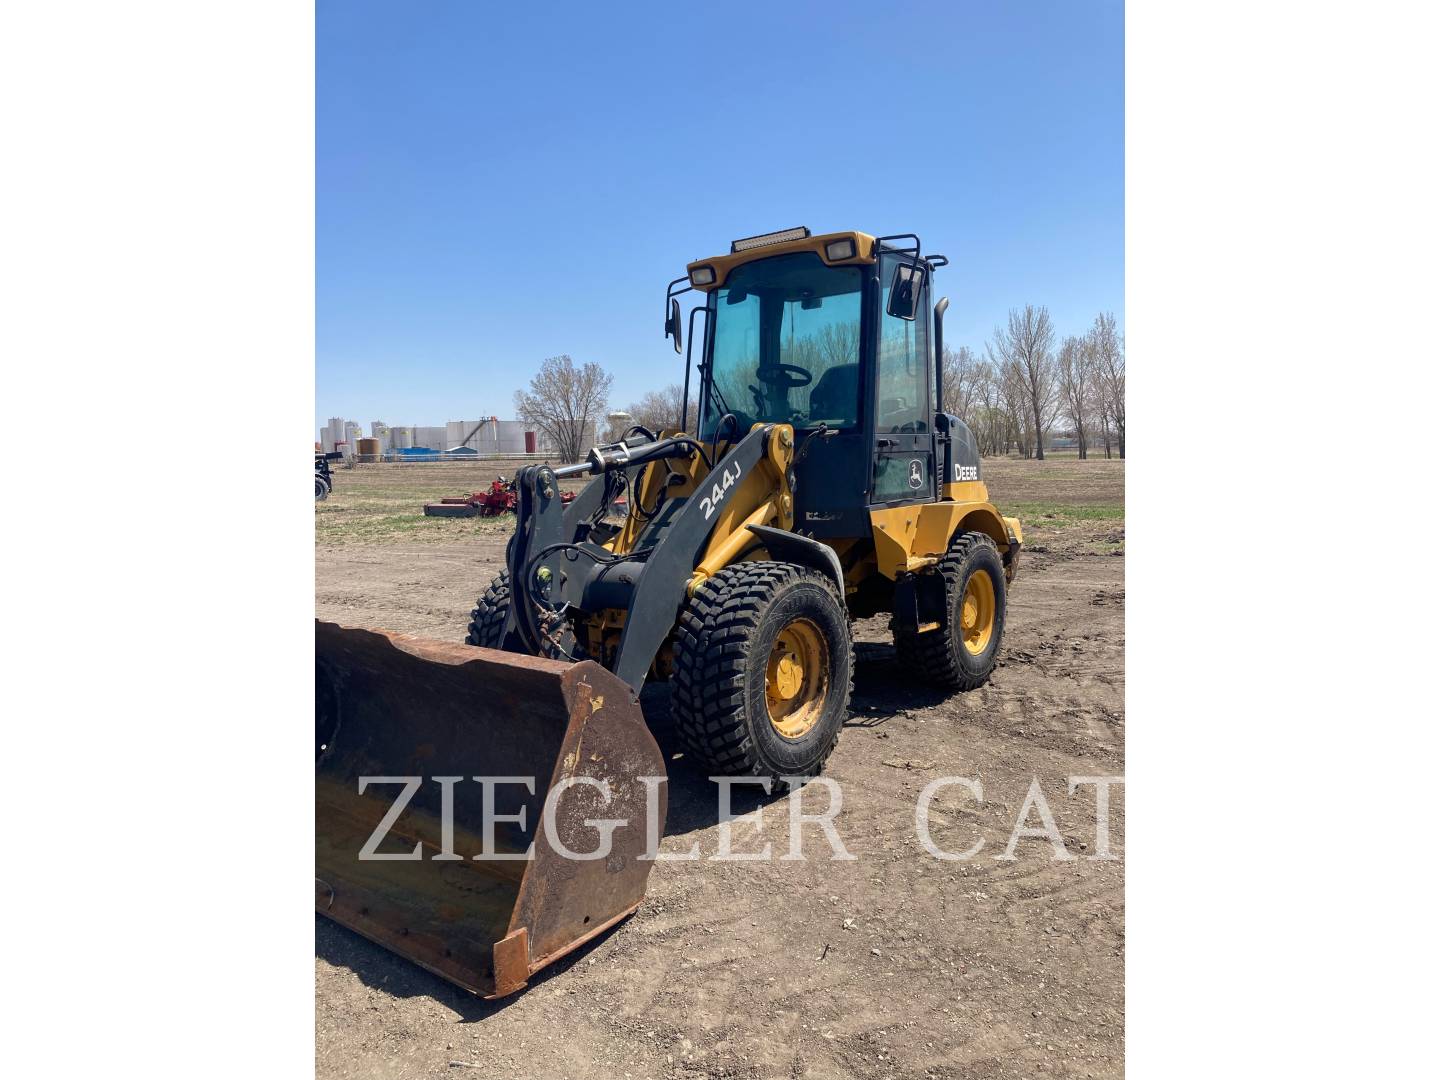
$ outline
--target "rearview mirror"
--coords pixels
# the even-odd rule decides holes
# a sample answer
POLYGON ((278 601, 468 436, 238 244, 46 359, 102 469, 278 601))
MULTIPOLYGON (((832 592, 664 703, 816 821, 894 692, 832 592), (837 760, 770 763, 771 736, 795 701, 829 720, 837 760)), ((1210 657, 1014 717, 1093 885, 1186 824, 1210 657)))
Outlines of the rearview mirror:
POLYGON ((924 272, 920 265, 909 263, 900 263, 896 267, 892 280, 886 308, 888 315, 912 322, 916 318, 924 272))
POLYGON ((680 307, 678 299, 672 297, 670 301, 670 308, 665 324, 665 336, 672 338, 674 350, 678 355, 682 350, 682 340, 680 307))

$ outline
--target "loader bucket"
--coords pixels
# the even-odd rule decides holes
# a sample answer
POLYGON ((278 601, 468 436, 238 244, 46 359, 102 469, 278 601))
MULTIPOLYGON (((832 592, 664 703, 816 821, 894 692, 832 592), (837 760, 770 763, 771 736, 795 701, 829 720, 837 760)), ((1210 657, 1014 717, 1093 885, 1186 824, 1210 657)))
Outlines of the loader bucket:
POLYGON ((473 993, 495 998, 521 989, 532 974, 634 912, 645 894, 648 837, 663 835, 667 793, 663 758, 627 685, 595 662, 568 663, 380 631, 344 627, 316 620, 316 905, 319 912, 473 993), (607 855, 602 832, 617 818, 626 822, 612 829, 607 855), (489 799, 479 778, 493 778, 489 799))

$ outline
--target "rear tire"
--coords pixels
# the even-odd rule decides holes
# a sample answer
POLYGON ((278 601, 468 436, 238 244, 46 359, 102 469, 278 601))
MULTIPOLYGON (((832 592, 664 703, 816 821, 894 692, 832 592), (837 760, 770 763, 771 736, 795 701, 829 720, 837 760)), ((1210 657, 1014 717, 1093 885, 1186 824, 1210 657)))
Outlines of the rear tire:
POLYGON ((317 502, 327 498, 331 490, 330 486, 323 477, 317 474, 315 477, 315 498, 317 502))
POLYGON ((491 583, 472 611, 466 640, 466 644, 495 649, 502 649, 506 621, 510 604, 510 589, 508 571, 502 571, 491 583))
POLYGON ((980 532, 959 532, 936 569, 945 581, 945 605, 940 627, 923 633, 895 632, 896 655, 903 666, 940 687, 964 691, 977 688, 988 680, 997 661, 1003 635, 1006 604, 1004 567, 993 539, 980 532))
POLYGON ((852 645, 845 608, 828 578, 815 570, 782 562, 759 561, 736 564, 717 573, 697 589, 680 616, 675 642, 672 707, 677 733, 688 755, 710 774, 808 777, 819 772, 836 744, 848 712, 853 670, 852 645))

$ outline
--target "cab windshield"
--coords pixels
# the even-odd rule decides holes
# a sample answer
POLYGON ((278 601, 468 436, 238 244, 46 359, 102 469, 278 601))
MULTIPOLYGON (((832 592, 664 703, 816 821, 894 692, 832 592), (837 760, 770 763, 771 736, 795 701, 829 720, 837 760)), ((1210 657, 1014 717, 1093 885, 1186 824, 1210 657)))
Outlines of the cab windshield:
POLYGON ((713 346, 710 386, 705 398, 702 431, 705 438, 714 438, 719 420, 728 412, 737 415, 739 435, 758 422, 785 422, 800 428, 857 426, 859 413, 859 353, 862 274, 860 267, 827 267, 814 252, 801 252, 755 261, 735 268, 714 295, 713 346))

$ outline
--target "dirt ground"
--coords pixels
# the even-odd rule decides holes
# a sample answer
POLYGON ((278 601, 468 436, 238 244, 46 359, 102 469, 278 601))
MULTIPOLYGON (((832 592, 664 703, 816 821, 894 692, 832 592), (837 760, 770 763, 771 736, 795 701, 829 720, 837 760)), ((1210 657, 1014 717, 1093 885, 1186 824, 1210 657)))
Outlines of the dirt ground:
MULTIPOLYGON (((884 617, 856 624, 857 663, 850 719, 826 772, 844 791, 836 828, 854 861, 835 861, 820 830, 806 830, 803 861, 712 862, 719 840, 715 787, 679 757, 668 729, 666 688, 648 688, 642 705, 671 763, 670 812, 661 853, 681 854, 698 840, 701 860, 656 863, 643 907, 633 918, 541 973, 524 993, 485 1003, 317 915, 316 920, 317 1073, 321 1077, 967 1077, 1113 1077, 1123 1073, 1124 862, 1097 860, 1096 787, 1067 791, 1068 777, 1123 777, 1124 721, 1123 462, 987 460, 982 471, 996 505, 1023 518, 1027 547, 1009 605, 1002 656, 989 686, 949 698, 913 683, 897 670, 884 617), (983 802, 954 786, 937 795, 931 815, 934 842, 954 853, 985 843, 968 861, 941 861, 927 854, 915 830, 917 795, 930 780, 949 775, 980 780, 983 802), (1037 780, 1072 859, 1062 861, 1044 838, 1019 839, 1013 861, 1002 858, 1033 778, 1037 780)), ((317 506, 316 608, 319 618, 461 640, 475 597, 499 568, 507 521, 425 519, 421 503, 488 485, 496 465, 364 466, 338 471, 332 499, 317 506)), ((736 813, 764 807, 762 830, 735 826, 736 851, 789 845, 786 799, 736 797, 736 813)), ((1124 856, 1124 787, 1110 788, 1110 850, 1124 856)), ((822 809, 824 792, 811 786, 804 807, 822 809)))

